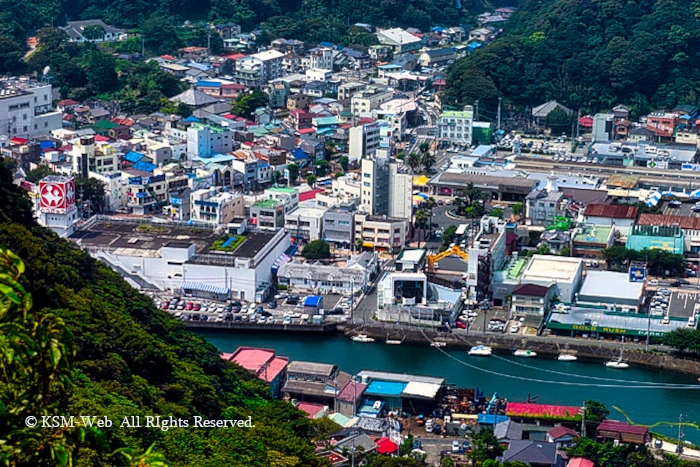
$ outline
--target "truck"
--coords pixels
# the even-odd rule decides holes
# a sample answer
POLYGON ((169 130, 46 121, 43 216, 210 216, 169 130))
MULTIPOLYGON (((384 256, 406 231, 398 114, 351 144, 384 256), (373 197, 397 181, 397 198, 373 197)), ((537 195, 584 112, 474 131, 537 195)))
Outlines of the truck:
POLYGON ((323 322, 323 315, 318 314, 312 316, 312 324, 317 325, 321 325, 323 322))

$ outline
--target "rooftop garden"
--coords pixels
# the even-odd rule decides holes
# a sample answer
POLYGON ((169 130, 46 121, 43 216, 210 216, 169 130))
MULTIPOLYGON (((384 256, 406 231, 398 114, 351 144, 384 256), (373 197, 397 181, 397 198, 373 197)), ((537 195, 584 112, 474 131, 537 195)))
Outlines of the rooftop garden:
POLYGON ((219 239, 215 241, 210 248, 210 250, 215 251, 233 252, 244 242, 246 237, 243 235, 235 235, 225 234, 219 239))

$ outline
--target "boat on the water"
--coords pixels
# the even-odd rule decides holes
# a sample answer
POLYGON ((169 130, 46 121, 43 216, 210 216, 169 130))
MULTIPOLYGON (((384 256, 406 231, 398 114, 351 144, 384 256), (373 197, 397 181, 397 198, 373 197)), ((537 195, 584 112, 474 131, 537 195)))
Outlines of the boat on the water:
POLYGON ((557 360, 562 361, 569 362, 578 360, 576 359, 578 358, 574 355, 570 354, 560 354, 557 358, 557 360))
POLYGON ((475 356, 490 356, 492 353, 492 349, 491 347, 480 345, 478 345, 473 347, 468 351, 468 355, 475 356))
POLYGON ((440 342, 434 341, 436 342, 431 342, 430 345, 432 347, 441 348, 446 346, 446 343, 444 342, 440 342))
POLYGON ((365 334, 359 334, 354 336, 353 337, 352 335, 351 340, 358 342, 369 343, 374 342, 374 338, 369 337, 365 334))
POLYGON ((386 344, 391 345, 398 345, 402 344, 402 341, 398 340, 393 340, 387 339, 386 342, 386 344))
POLYGON ((524 349, 514 350, 513 356, 520 357, 526 357, 528 358, 537 356, 537 353, 533 351, 524 349))
POLYGON ((605 362, 605 366, 609 368, 618 369, 625 369, 629 368, 629 364, 625 362, 621 359, 616 359, 618 360, 613 360, 605 362))

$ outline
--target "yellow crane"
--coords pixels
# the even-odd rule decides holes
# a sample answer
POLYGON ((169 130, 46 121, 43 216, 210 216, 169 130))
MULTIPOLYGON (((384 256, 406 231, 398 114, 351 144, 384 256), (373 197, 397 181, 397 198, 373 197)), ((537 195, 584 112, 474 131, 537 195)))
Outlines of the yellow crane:
POLYGON ((434 272, 434 267, 435 263, 449 256, 454 255, 458 256, 466 261, 468 260, 468 253, 464 252, 459 246, 455 245, 450 248, 446 250, 435 255, 427 255, 428 265, 428 272, 434 272))

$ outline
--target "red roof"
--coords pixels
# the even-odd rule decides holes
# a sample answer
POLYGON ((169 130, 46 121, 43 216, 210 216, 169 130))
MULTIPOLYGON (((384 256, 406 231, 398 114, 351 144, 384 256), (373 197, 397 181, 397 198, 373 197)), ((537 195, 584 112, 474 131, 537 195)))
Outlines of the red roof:
POLYGON ((579 437, 579 434, 571 428, 565 427, 560 425, 553 428, 553 429, 549 430, 547 434, 555 441, 565 436, 579 437))
POLYGON ((677 225, 686 230, 700 230, 700 218, 680 216, 655 214, 641 214, 637 222, 638 225, 647 225, 670 226, 677 225))
POLYGON ((365 117, 358 119, 358 125, 366 124, 370 124, 375 122, 375 120, 371 118, 365 117))
POLYGON ((585 209, 584 215, 588 216, 621 219, 636 219, 639 210, 637 206, 605 204, 588 204, 585 209))
POLYGON ((583 458, 572 458, 567 465, 567 467, 594 467, 594 462, 590 460, 583 458))
POLYGON ((299 201, 305 201, 313 199, 315 199, 317 194, 323 192, 324 190, 319 188, 315 188, 317 189, 307 191, 305 192, 299 193, 299 201))
POLYGON ((580 407, 574 406, 562 406, 541 404, 523 403, 517 403, 509 402, 506 407, 506 415, 510 417, 538 418, 547 419, 574 419, 580 417, 580 407))
POLYGON ((67 106, 78 105, 79 103, 80 102, 70 99, 64 99, 58 102, 58 106, 67 106))
POLYGON ((585 128, 592 128, 593 124, 593 119, 591 116, 587 115, 582 117, 579 120, 579 125, 585 128))
POLYGON ((319 404, 310 403, 304 402, 300 402, 297 406, 298 409, 308 414, 308 418, 314 419, 317 414, 323 410, 324 410, 324 406, 319 404))
POLYGON ((222 358, 233 362, 248 370, 253 372, 261 379, 269 383, 273 381, 284 369, 288 363, 288 358, 275 356, 275 351, 270 349, 264 349, 248 347, 240 347, 232 354, 222 354, 222 358))
POLYGON ((227 53, 220 56, 222 57, 233 60, 237 60, 238 59, 243 58, 247 55, 246 54, 238 53, 227 53))
POLYGON ((171 61, 175 61, 177 59, 171 55, 167 55, 167 54, 159 57, 165 60, 171 61))
POLYGON ((630 424, 613 420, 605 420, 600 423, 597 429, 599 431, 605 431, 621 433, 625 433, 637 435, 646 435, 648 432, 648 427, 642 426, 630 425, 630 424))
POLYGON ((314 128, 304 128, 306 129, 301 129, 297 130, 298 133, 303 134, 307 134, 312 133, 316 131, 314 128))
POLYGON ((349 381, 343 388, 337 396, 336 399, 343 401, 349 402, 353 402, 353 399, 358 400, 361 398, 364 392, 367 387, 367 384, 357 382, 353 381, 349 381))
POLYGON ((446 84, 446 80, 444 79, 438 79, 433 82, 433 85, 438 86, 445 86, 446 84))
POLYGON ((109 137, 101 135, 95 135, 94 140, 97 142, 107 142, 111 140, 109 137))
POLYGON ((387 455, 392 454, 398 451, 399 447, 398 445, 388 438, 381 438, 376 441, 377 447, 377 451, 381 454, 385 454, 387 455))
POLYGON ((19 145, 28 143, 29 140, 27 139, 22 138, 18 137, 14 137, 9 140, 10 142, 10 143, 19 145))
POLYGON ((241 90, 245 89, 245 86, 241 84, 231 83, 227 84, 222 84, 220 87, 220 88, 225 89, 234 89, 241 90))

